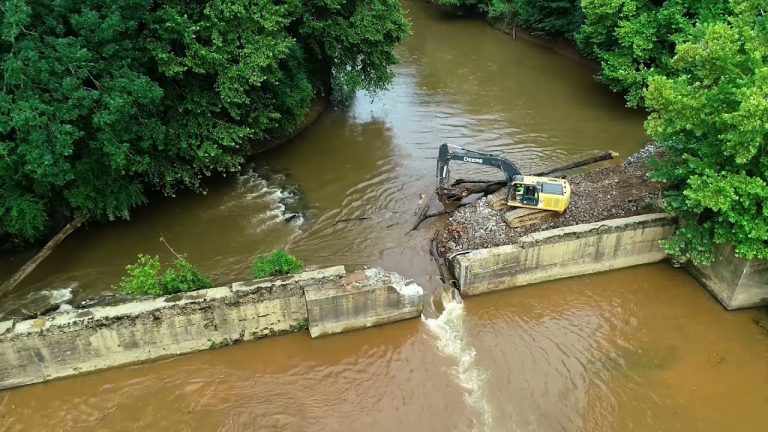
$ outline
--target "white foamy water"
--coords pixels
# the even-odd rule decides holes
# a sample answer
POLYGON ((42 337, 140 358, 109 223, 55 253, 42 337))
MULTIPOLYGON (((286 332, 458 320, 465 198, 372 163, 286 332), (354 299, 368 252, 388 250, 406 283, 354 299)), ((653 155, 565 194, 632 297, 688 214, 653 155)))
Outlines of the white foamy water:
POLYGON ((73 288, 75 284, 71 284, 70 286, 64 288, 47 290, 41 291, 38 293, 34 293, 29 296, 30 298, 38 296, 49 297, 50 303, 55 304, 62 304, 72 300, 73 296, 73 288))
POLYGON ((58 306, 58 310, 64 310, 68 307, 72 307, 68 304, 74 297, 74 289, 77 283, 71 283, 64 287, 45 290, 34 292, 27 294, 18 294, 5 299, 0 305, 0 321, 10 317, 26 317, 45 312, 47 313, 51 311, 51 307, 58 306))
POLYGON ((230 201, 244 207, 249 207, 255 204, 268 207, 266 209, 260 208, 251 219, 255 232, 260 232, 277 223, 286 223, 297 227, 303 224, 304 216, 288 209, 286 205, 294 205, 298 197, 295 192, 283 185, 284 176, 277 174, 268 180, 254 172, 238 177, 239 189, 238 193, 243 199, 230 201))
MULTIPOLYGON (((444 310, 440 316, 434 319, 429 319, 422 317, 432 334, 436 336, 435 345, 442 354, 454 360, 456 365, 449 369, 455 382, 465 389, 464 399, 468 406, 477 413, 478 417, 474 422, 474 431, 490 431, 492 427, 492 414, 490 405, 487 399, 486 384, 488 377, 488 372, 476 364, 476 351, 467 337, 463 321, 464 315, 464 308, 460 298, 447 303, 444 310)), ((513 426, 509 426, 512 430, 517 430, 513 426)))

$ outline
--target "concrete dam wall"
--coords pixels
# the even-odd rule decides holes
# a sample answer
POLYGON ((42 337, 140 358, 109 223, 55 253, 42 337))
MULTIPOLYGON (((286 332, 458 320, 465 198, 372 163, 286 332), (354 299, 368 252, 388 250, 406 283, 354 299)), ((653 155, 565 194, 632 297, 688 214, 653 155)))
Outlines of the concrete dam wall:
POLYGON ((476 250, 454 256, 449 261, 460 287, 461 296, 473 295, 562 278, 599 272, 642 264, 657 262, 667 257, 659 245, 659 241, 673 235, 676 225, 674 219, 665 214, 649 214, 638 216, 554 229, 530 234, 520 239, 517 244, 476 250))
POLYGON ((309 329, 312 337, 353 330, 419 316, 422 310, 423 289, 394 273, 373 269, 348 274, 343 266, 339 266, 290 276, 238 283, 190 293, 134 301, 126 304, 68 311, 21 322, 8 321, 0 323, 0 389, 40 382, 121 365, 192 352, 288 332, 309 329))
MULTIPOLYGON (((395 273, 372 269, 348 273, 343 265, 295 275, 245 282, 189 293, 134 301, 121 305, 72 310, 21 322, 0 321, 0 389, 40 382, 121 365, 192 352, 288 332, 308 330, 314 338, 421 316, 424 294, 421 287, 395 273)), ((450 257, 449 262, 458 281, 461 295, 468 296, 546 281, 660 261, 667 257, 658 242, 673 235, 676 225, 674 219, 665 214, 651 214, 542 231, 520 238, 516 244, 470 251, 450 257)), ((768 304, 768 266, 765 261, 736 260, 729 251, 723 251, 724 258, 708 269, 688 268, 728 309, 768 304)))
POLYGON ((690 264, 687 269, 711 294, 717 298, 726 309, 730 310, 762 306, 768 305, 768 260, 746 260, 735 256, 733 246, 725 245, 718 248, 718 258, 710 267, 698 267, 690 264))

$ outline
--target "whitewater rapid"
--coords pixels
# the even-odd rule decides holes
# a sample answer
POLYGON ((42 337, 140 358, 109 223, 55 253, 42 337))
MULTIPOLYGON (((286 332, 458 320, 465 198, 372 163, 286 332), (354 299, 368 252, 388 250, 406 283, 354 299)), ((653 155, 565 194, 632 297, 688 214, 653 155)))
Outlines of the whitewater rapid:
POLYGON ((465 389, 464 399, 468 406, 476 413, 473 430, 478 431, 491 431, 493 418, 490 404, 487 397, 486 385, 490 374, 476 362, 476 350, 471 344, 467 335, 464 321, 465 315, 463 302, 457 295, 454 299, 445 304, 445 309, 437 318, 431 319, 421 316, 433 336, 435 336, 434 343, 439 352, 454 361, 454 365, 450 369, 451 375, 455 382, 465 389))

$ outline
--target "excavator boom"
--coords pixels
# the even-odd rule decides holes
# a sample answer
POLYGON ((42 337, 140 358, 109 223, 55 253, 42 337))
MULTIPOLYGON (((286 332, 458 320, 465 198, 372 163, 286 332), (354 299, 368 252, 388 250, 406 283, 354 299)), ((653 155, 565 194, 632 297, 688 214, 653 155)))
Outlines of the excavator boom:
POLYGON ((439 149, 437 164, 438 196, 452 200, 456 196, 455 189, 451 188, 449 181, 450 176, 449 163, 453 160, 494 167, 503 171, 506 177, 507 188, 502 201, 504 206, 515 207, 520 207, 542 211, 553 211, 561 213, 568 207, 570 200, 570 186, 566 180, 534 176, 524 176, 514 162, 502 157, 446 144, 442 144, 439 149))
POLYGON ((516 165, 511 161, 505 158, 486 153, 480 152, 446 144, 442 144, 439 149, 437 165, 437 169, 438 187, 446 186, 450 176, 449 161, 453 160, 495 167, 502 170, 507 178, 508 183, 512 182, 515 176, 521 176, 522 174, 516 165))

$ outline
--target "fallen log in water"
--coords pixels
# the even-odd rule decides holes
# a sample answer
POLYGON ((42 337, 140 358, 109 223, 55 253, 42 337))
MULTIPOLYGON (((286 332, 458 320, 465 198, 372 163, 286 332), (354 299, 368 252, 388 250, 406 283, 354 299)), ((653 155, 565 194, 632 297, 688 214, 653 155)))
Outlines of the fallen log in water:
POLYGON ((539 172, 532 173, 529 175, 538 176, 547 176, 555 173, 569 170, 589 165, 599 162, 615 159, 620 155, 616 152, 610 151, 605 151, 589 156, 584 156, 577 160, 572 162, 548 168, 539 172))
POLYGON ((427 217, 428 213, 432 200, 432 198, 436 196, 437 191, 433 190, 427 197, 425 201, 425 194, 421 194, 421 199, 419 203, 419 207, 417 209, 414 213, 417 219, 413 226, 408 232, 415 230, 427 217))
POLYGON ((342 219, 334 221, 333 225, 340 224, 338 223, 343 223, 353 221, 371 220, 371 217, 355 217, 353 218, 342 219))
POLYGON ((4 284, 0 288, 0 298, 12 290, 16 285, 36 268, 53 250, 59 244, 70 234, 78 228, 84 221, 78 218, 72 221, 63 228, 55 235, 54 235, 44 247, 24 265, 4 284))

